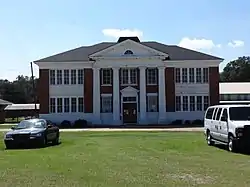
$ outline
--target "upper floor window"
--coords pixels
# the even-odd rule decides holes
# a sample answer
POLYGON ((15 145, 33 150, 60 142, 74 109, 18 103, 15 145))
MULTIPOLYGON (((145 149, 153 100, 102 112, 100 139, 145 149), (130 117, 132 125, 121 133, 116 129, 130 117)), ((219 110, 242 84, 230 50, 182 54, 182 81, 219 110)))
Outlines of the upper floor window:
POLYGON ((76 84, 76 70, 71 70, 71 84, 76 84))
POLYGON ((111 85, 112 83, 112 69, 101 69, 101 77, 102 83, 101 81, 102 85, 111 85))
POLYGON ((124 55, 133 55, 133 52, 130 50, 126 50, 124 53, 124 55))
POLYGON ((50 78, 50 85, 55 85, 55 81, 56 79, 55 74, 55 70, 50 70, 50 74, 49 72, 50 78))
POLYGON ((196 68, 196 83, 202 83, 202 76, 201 73, 202 75, 201 68, 196 68))
POLYGON ((203 83, 208 83, 209 81, 208 75, 209 69, 207 68, 203 68, 203 83))
POLYGON ((195 75, 194 68, 189 68, 189 81, 190 83, 194 83, 195 81, 195 75))
POLYGON ((126 84, 124 85, 129 84, 137 84, 137 69, 121 69, 121 82, 123 85, 126 84))
POLYGON ((185 68, 182 68, 182 81, 183 83, 187 83, 188 81, 188 71, 187 70, 189 69, 185 68))
POLYGON ((181 81, 180 68, 175 68, 175 81, 176 83, 180 83, 181 81))
POLYGON ((62 70, 57 70, 57 84, 60 85, 62 84, 62 70))
POLYGON ((83 84, 84 76, 83 78, 83 73, 84 73, 83 69, 79 69, 78 72, 78 84, 83 84))
POLYGON ((64 84, 67 85, 69 84, 69 70, 64 70, 64 84))
POLYGON ((157 84, 157 68, 149 68, 146 70, 147 74, 147 83, 148 85, 152 85, 157 84))

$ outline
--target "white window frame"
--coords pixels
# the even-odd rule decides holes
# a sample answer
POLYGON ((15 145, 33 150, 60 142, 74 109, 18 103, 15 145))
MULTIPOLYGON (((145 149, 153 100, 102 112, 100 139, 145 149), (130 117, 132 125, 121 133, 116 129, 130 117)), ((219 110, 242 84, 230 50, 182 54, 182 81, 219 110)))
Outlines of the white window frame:
POLYGON ((189 96, 187 95, 183 95, 181 99, 182 105, 182 111, 186 112, 189 111, 189 96), (184 104, 184 98, 187 98, 186 102, 184 104), (185 106, 185 107, 184 108, 184 106, 185 106))
POLYGON ((66 113, 70 113, 70 98, 69 97, 65 97, 64 99, 63 97, 63 112, 66 113), (66 101, 65 103, 66 99, 68 99, 68 105, 66 105, 66 101), (67 110, 66 111, 66 109, 67 109, 67 110))
POLYGON ((70 112, 72 113, 76 113, 77 111, 77 107, 78 97, 71 97, 70 100, 70 112), (74 98, 76 102, 75 103, 75 109, 73 112, 72 108, 72 106, 73 108, 72 101, 74 98))
POLYGON ((178 95, 176 95, 175 98, 175 111, 178 112, 182 111, 182 96, 178 95), (177 98, 179 98, 179 102, 177 102, 177 98), (178 106, 178 107, 177 108, 177 106, 178 106))
POLYGON ((62 85, 63 83, 63 71, 58 69, 57 71, 56 69, 56 84, 58 85, 62 85))
POLYGON ((137 85, 138 83, 138 72, 137 68, 122 68, 121 71, 121 84, 122 86, 133 85, 137 85), (136 73, 136 76, 135 77, 136 83, 131 83, 131 71, 133 71, 133 69, 136 73), (123 71, 127 71, 128 73, 128 83, 124 83, 124 76, 123 71))
POLYGON ((75 69, 71 69, 70 72, 70 79, 71 85, 76 85, 77 83, 77 70, 75 69), (76 73, 73 73, 74 72, 76 73), (73 77, 73 75, 74 75, 74 76, 73 77))
POLYGON ((203 96, 203 111, 207 111, 206 110, 209 106, 209 96, 203 96), (207 98, 207 102, 205 102, 206 99, 204 98, 207 98))
POLYGON ((195 68, 190 68, 188 69, 189 79, 189 83, 193 84, 194 82, 195 84, 195 68))
POLYGON ((207 83, 209 83, 209 68, 203 68, 202 71, 202 82, 206 84, 207 83))
POLYGON ((203 101, 203 96, 201 95, 197 95, 196 98, 196 111, 203 111, 203 104, 204 106, 203 101), (198 98, 201 98, 201 103, 198 103, 198 98))
POLYGON ((154 112, 158 112, 159 103, 157 102, 159 102, 158 99, 158 94, 156 93, 147 93, 146 103, 147 101, 146 105, 147 103, 147 112, 151 112, 149 113, 154 112), (151 108, 153 107, 150 107, 150 104, 153 104, 148 101, 150 101, 150 97, 156 99, 156 107, 154 111, 154 108, 152 112, 151 108))
POLYGON ((112 84, 112 73, 113 75, 112 70, 111 68, 104 68, 102 69, 101 70, 101 85, 106 86, 111 86, 112 84), (106 77, 104 71, 108 71, 109 73, 109 77, 106 73, 106 77))
POLYGON ((80 113, 84 113, 84 97, 78 97, 77 100, 77 111, 80 113), (82 101, 80 104, 80 99, 82 99, 82 101))
POLYGON ((77 83, 81 85, 85 84, 84 83, 84 69, 78 69, 77 72, 77 83))
POLYGON ((112 113, 113 111, 113 99, 112 94, 101 94, 101 113, 112 113), (104 104, 108 104, 103 102, 105 101, 104 98, 106 99, 110 99, 108 102, 109 106, 105 106, 104 104))
POLYGON ((63 84, 65 85, 69 85, 70 83, 70 70, 68 69, 64 69, 63 72, 63 84))
POLYGON ((55 97, 51 97, 49 101, 49 112, 52 113, 56 113, 56 98, 55 97), (54 104, 52 104, 51 100, 52 102, 52 99, 54 104))
POLYGON ((181 68, 175 68, 175 83, 181 83, 181 68))
POLYGON ((49 72, 49 77, 50 85, 56 85, 56 70, 52 69, 50 69, 49 72))
POLYGON ((189 79, 188 74, 188 68, 183 68, 181 69, 181 73, 182 83, 189 83, 188 82, 188 77, 189 79), (186 82, 184 82, 184 81, 185 81, 186 82))
POLYGON ((195 80, 196 78, 195 82, 198 84, 202 84, 203 81, 202 80, 203 76, 202 78, 202 68, 196 68, 195 72, 196 70, 196 75, 195 80), (200 71, 201 72, 198 71, 199 69, 200 71), (200 80, 199 82, 197 81, 200 80), (198 78, 199 78, 199 79, 198 80, 198 78))
POLYGON ((56 102, 57 108, 56 106, 57 112, 58 113, 63 113, 63 98, 62 97, 58 97, 56 98, 56 102), (60 103, 57 101, 61 101, 61 105, 57 104, 60 103), (59 111, 59 109, 60 109, 60 110, 59 111))
POLYGON ((147 79, 146 81, 147 85, 157 85, 158 81, 158 69, 156 68, 147 68, 146 71, 147 79))
POLYGON ((189 98, 189 111, 196 111, 196 97, 194 95, 190 95, 189 98), (190 102, 193 100, 191 98, 195 99, 192 101, 194 102, 190 102))

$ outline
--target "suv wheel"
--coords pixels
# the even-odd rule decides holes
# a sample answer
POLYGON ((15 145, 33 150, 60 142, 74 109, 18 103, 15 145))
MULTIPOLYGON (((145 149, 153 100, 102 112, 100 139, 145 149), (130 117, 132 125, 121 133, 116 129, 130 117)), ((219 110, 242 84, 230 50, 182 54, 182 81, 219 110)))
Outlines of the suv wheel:
POLYGON ((236 142, 233 136, 231 135, 229 135, 228 142, 228 151, 233 152, 237 152, 237 147, 236 142))
POLYGON ((207 141, 207 144, 210 146, 214 145, 214 141, 212 139, 210 132, 208 130, 207 135, 207 139, 206 137, 207 141))

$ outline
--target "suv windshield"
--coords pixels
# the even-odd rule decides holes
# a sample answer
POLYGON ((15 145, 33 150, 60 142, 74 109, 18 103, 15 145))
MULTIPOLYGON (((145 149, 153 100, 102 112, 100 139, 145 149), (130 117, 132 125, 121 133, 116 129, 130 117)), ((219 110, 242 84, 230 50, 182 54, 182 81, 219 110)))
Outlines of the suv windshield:
POLYGON ((32 121, 24 120, 20 122, 16 127, 16 129, 20 129, 33 128, 45 128, 45 123, 42 121, 32 121))
POLYGON ((250 119, 250 107, 231 107, 230 106, 229 111, 230 120, 241 121, 249 121, 250 119))

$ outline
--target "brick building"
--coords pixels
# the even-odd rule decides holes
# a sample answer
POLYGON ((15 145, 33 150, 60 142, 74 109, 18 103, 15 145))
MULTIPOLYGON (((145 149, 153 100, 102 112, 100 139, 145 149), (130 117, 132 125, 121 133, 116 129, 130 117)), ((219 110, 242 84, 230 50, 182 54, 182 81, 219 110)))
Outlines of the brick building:
POLYGON ((129 123, 146 124, 167 123, 175 119, 193 120, 203 118, 204 110, 210 105, 219 104, 219 65, 223 59, 206 54, 172 45, 167 45, 156 42, 142 42, 136 37, 122 37, 116 42, 104 42, 89 46, 84 46, 39 60, 33 62, 39 66, 39 90, 40 116, 55 122, 60 122, 66 120, 86 119, 94 124, 112 124, 116 125, 129 123))

